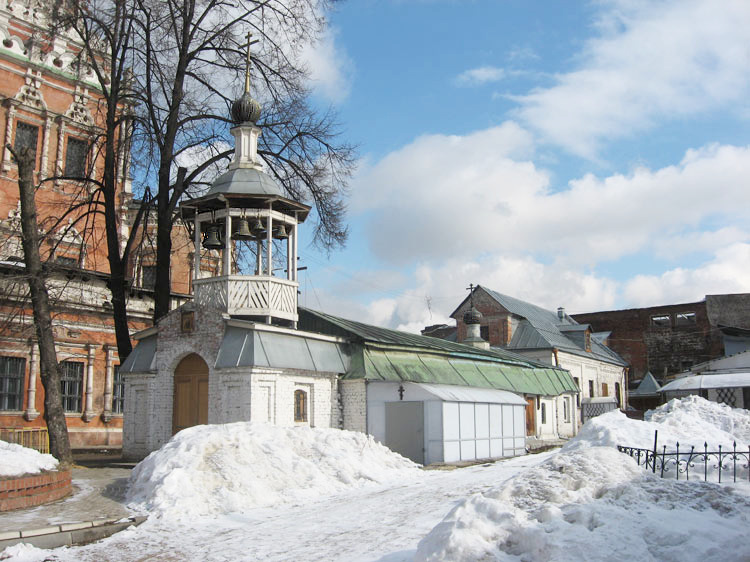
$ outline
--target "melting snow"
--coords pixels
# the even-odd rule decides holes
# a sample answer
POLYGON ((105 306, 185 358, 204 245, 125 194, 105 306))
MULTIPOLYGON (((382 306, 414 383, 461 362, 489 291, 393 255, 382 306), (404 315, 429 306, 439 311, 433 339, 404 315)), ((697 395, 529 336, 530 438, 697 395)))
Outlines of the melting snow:
POLYGON ((36 474, 46 470, 53 470, 58 466, 58 462, 51 454, 43 454, 33 449, 27 448, 17 444, 0 441, 0 476, 5 477, 18 476, 26 474, 36 474))

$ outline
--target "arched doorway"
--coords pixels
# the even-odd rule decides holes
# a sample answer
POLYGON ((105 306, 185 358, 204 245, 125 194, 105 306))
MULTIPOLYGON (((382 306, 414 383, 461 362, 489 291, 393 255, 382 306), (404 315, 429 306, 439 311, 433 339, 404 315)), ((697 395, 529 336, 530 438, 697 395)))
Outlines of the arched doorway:
POLYGON ((190 354, 181 360, 175 369, 174 378, 173 425, 172 430, 173 434, 188 427, 207 423, 208 405, 208 367, 204 360, 196 354, 190 354))

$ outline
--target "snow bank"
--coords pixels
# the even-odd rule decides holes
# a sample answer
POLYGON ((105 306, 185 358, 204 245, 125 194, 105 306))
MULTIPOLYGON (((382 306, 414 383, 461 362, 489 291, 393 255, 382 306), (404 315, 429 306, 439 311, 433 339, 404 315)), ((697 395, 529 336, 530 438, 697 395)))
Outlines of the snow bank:
POLYGON ((58 462, 52 455, 39 453, 38 451, 16 444, 0 441, 0 477, 5 477, 18 476, 26 474, 36 474, 44 470, 53 470, 57 468, 58 462))
POLYGON ((461 503, 419 543, 416 559, 421 561, 494 559, 578 561, 583 560, 748 560, 750 548, 745 538, 750 519, 750 498, 733 489, 709 484, 661 479, 636 466, 633 460, 609 447, 591 447, 586 449, 563 451, 487 493, 476 495, 461 503))
POLYGON ((340 430, 303 427, 284 428, 262 423, 238 422, 233 424, 197 426, 181 431, 159 450, 154 452, 135 467, 132 473, 128 498, 130 508, 167 518, 174 518, 242 512, 252 508, 285 502, 302 501, 375 482, 414 477, 421 473, 416 465, 361 433, 340 430))
POLYGON ((637 559, 750 560, 750 546, 743 538, 750 520, 750 497, 735 487, 723 487, 711 484, 663 479, 637 466, 634 460, 613 448, 617 445, 653 448, 654 430, 659 430, 659 444, 672 450, 678 440, 682 449, 691 445, 702 448, 705 441, 714 451, 717 445, 746 447, 750 439, 750 413, 692 396, 673 400, 651 413, 646 421, 631 420, 617 410, 588 420, 576 438, 567 443, 558 454, 486 493, 473 496, 459 504, 419 544, 417 561, 493 559, 548 560, 628 560, 637 559))
POLYGON ((595 446, 604 446, 613 447, 620 445, 652 449, 654 442, 654 431, 658 429, 658 438, 659 448, 665 445, 671 451, 679 441, 681 450, 694 446, 701 450, 706 442, 710 450, 716 450, 719 444, 725 449, 731 449, 736 440, 738 449, 750 446, 750 412, 709 401, 697 396, 689 396, 681 399, 674 399, 655 410, 647 412, 644 421, 630 419, 618 410, 601 415, 586 422, 577 436, 565 445, 564 450, 570 450, 595 446))

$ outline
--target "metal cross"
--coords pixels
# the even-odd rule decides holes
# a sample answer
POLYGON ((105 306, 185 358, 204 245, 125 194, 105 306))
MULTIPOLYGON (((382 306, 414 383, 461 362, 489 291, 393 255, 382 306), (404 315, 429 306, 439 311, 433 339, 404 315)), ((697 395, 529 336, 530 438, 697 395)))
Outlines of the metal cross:
POLYGON ((250 75, 251 55, 251 51, 250 46, 260 41, 258 40, 251 41, 253 34, 249 31, 246 36, 247 42, 245 45, 241 45, 241 47, 247 47, 246 62, 245 92, 249 94, 250 88, 250 75))
POLYGON ((404 385, 400 385, 398 389, 399 396, 400 400, 403 400, 403 397, 405 390, 403 386, 404 385))
POLYGON ((474 287, 473 283, 470 283, 470 286, 465 289, 470 291, 470 301, 472 308, 473 306, 473 297, 474 287))

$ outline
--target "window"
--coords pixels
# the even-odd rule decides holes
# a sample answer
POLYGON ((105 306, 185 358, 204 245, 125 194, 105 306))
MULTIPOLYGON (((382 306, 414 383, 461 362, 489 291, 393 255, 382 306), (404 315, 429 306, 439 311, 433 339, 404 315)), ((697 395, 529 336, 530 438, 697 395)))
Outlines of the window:
POLYGON ((589 382, 588 380, 589 392, 589 397, 593 397, 595 396, 594 391, 594 382, 595 381, 591 380, 589 382))
POLYGON ((25 359, 17 357, 0 357, 0 410, 10 410, 17 411, 22 409, 22 399, 23 385, 25 370, 25 359))
POLYGON ((687 313, 677 313, 675 316, 675 322, 676 326, 691 326, 696 324, 696 314, 692 312, 687 313))
POLYGON ((546 403, 542 403, 541 406, 541 422, 542 424, 546 424, 546 403))
POLYGON ((591 332, 588 330, 586 330, 584 336, 585 345, 585 349, 587 352, 591 352, 591 332))
POLYGON ((55 256, 55 263, 67 267, 78 267, 78 261, 76 258, 68 256, 55 256))
POLYGON ((669 315, 656 315, 651 317, 651 325, 654 327, 671 327, 671 320, 669 315))
POLYGON ((570 421, 570 417, 569 400, 566 396, 563 400, 563 418, 565 422, 569 422, 570 421))
POLYGON ((485 341, 489 341, 489 326, 484 325, 486 326, 480 326, 480 337, 485 341))
POLYGON ((64 412, 81 412, 81 400, 84 364, 82 362, 66 361, 60 362, 61 376, 61 392, 64 412))
POLYGON ((120 364, 114 366, 113 381, 112 413, 122 414, 124 410, 124 394, 125 386, 123 376, 120 372, 120 364))
POLYGON ((86 159, 88 151, 88 144, 84 141, 76 138, 68 137, 67 143, 64 175, 69 177, 86 178, 86 159))
POLYGON ((615 396, 618 409, 619 408, 621 407, 620 386, 620 385, 617 381, 615 384, 615 396))
POLYGON ((579 378, 574 376, 574 380, 577 387, 579 389, 577 394, 576 395, 576 406, 580 408, 580 385, 579 378))
POLYGON ((156 277, 157 269, 155 265, 151 265, 142 267, 142 272, 141 287, 148 289, 154 289, 156 282, 156 277))
POLYGON ((14 144, 14 151, 19 152, 27 148, 31 149, 34 160, 36 159, 37 142, 38 134, 38 127, 19 121, 16 126, 16 132, 14 144))
POLYGON ((302 390, 295 390, 294 395, 294 422, 307 422, 307 393, 302 390))
POLYGON ((608 384, 606 383, 602 383, 602 396, 609 396, 608 389, 608 384))

